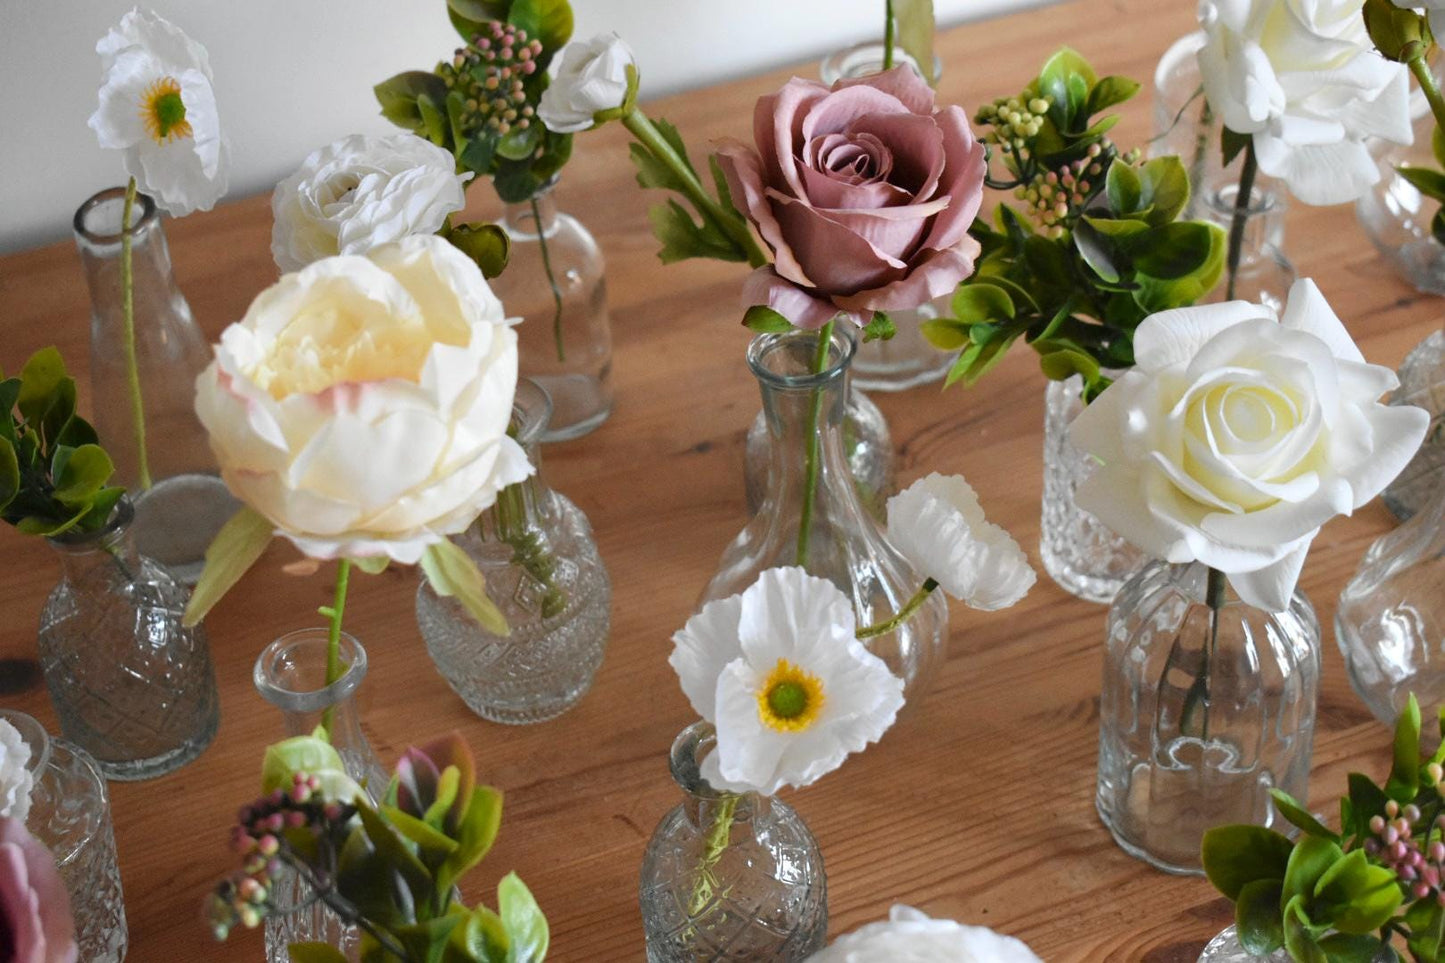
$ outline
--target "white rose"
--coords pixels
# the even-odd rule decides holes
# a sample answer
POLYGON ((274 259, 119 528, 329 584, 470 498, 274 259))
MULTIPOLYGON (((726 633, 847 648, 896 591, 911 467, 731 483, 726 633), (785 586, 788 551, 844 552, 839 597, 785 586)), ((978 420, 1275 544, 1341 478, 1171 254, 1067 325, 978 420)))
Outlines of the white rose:
POLYGON ((1378 494, 1406 464, 1422 442, 1430 417, 1418 407, 1380 405, 1376 399, 1399 384, 1392 370, 1367 363, 1312 281, 1304 279, 1293 285, 1281 320, 1267 307, 1239 301, 1163 312, 1146 318, 1134 334, 1136 364, 1078 416, 1070 428, 1071 441, 1101 462, 1099 470, 1077 490, 1077 504, 1145 551, 1174 563, 1199 561, 1225 573, 1247 603, 1274 612, 1285 610, 1311 541, 1328 518, 1357 509, 1378 494))
POLYGON ((1260 171, 1282 180, 1296 197, 1308 204, 1328 205, 1355 200, 1379 179, 1379 171, 1366 146, 1366 137, 1377 137, 1405 145, 1411 142, 1408 68, 1385 60, 1376 52, 1363 24, 1363 0, 1202 0, 1198 15, 1207 37, 1198 57, 1206 98, 1230 130, 1252 136, 1260 171))
POLYGON ((272 198, 273 219, 272 254, 282 272, 296 271, 321 258, 338 254, 362 254, 371 248, 415 234, 435 234, 450 214, 465 207, 465 184, 471 173, 458 175, 452 153, 417 135, 405 133, 382 137, 348 136, 311 153, 296 172, 278 184, 272 198))
POLYGON ((14 725, 4 718, 0 718, 0 817, 13 818, 23 825, 29 813, 34 780, 28 768, 31 752, 30 748, 14 725))
POLYGON ((404 564, 415 564, 428 546, 465 529, 505 486, 526 478, 532 470, 519 446, 507 436, 517 375, 517 340, 502 307, 473 262, 441 237, 421 234, 373 249, 365 256, 336 256, 284 277, 254 300, 245 317, 225 330, 211 365, 198 377, 196 407, 229 488, 311 558, 386 556, 404 564))
POLYGON ((872 923, 837 939, 832 945, 809 958, 810 963, 1042 963, 1039 957, 1018 939, 998 934, 984 927, 962 925, 950 920, 934 919, 908 906, 894 905, 887 922, 872 923))
POLYGON ((588 41, 569 44, 561 53, 559 67, 548 88, 543 92, 538 108, 538 115, 547 128, 557 133, 576 133, 591 129, 598 121, 598 115, 610 111, 621 111, 636 92, 636 69, 634 51, 615 33, 597 35, 588 41))

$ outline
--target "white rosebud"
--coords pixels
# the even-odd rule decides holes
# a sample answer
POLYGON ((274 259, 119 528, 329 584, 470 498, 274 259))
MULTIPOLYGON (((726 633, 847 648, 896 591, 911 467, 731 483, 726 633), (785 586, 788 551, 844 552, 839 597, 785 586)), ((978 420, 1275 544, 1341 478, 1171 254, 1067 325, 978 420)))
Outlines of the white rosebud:
POLYGON ((598 123, 598 114, 621 110, 636 94, 636 69, 634 51, 615 33, 599 34, 588 41, 569 44, 561 53, 557 72, 541 98, 537 113, 546 127, 556 133, 575 133, 589 130, 598 123))

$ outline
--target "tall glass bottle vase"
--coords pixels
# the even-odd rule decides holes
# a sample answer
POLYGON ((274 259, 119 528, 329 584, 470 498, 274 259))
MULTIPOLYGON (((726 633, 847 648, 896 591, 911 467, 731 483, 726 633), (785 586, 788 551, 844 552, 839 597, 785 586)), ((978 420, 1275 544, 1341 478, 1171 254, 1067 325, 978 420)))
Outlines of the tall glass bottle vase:
POLYGON ((546 393, 534 382, 525 378, 518 383, 513 418, 514 435, 538 473, 499 494, 498 500, 459 541, 485 576, 488 593, 506 617, 511 631, 507 637, 494 636, 477 624, 453 598, 441 598, 424 578, 415 597, 418 626, 437 670, 474 713, 492 721, 516 724, 543 722, 565 712, 586 694, 602 661, 610 626, 612 587, 586 516, 573 502, 548 487, 541 474, 539 441, 545 430, 551 407, 546 393))
POLYGON ((41 614, 38 644, 41 666, 65 737, 88 753, 107 779, 136 780, 162 775, 189 763, 210 744, 219 723, 219 700, 204 627, 184 628, 181 623, 189 593, 165 569, 137 552, 131 535, 132 507, 122 498, 106 528, 90 534, 62 536, 48 540, 62 561, 62 578, 48 598, 41 614))
POLYGON ((648 963, 710 963, 714 961, 764 960, 781 963, 805 960, 824 946, 828 919, 826 878, 822 855, 815 838, 795 811, 780 801, 752 793, 739 795, 717 792, 700 776, 700 762, 716 743, 712 725, 697 722, 680 733, 671 752, 671 772, 685 799, 661 820, 645 851, 639 889, 648 963))
MULTIPOLYGON (((341 675, 331 685, 326 683, 327 628, 292 631, 269 644, 257 658, 252 681, 260 695, 281 711, 285 738, 312 734, 329 712, 329 739, 342 758, 348 775, 365 789, 374 801, 383 794, 390 777, 375 755, 362 731, 356 698, 367 671, 367 653, 355 638, 343 633, 340 638, 341 675)), ((326 907, 299 877, 290 873, 277 881, 270 898, 283 912, 266 917, 264 927, 268 963, 291 963, 287 947, 293 942, 323 942, 340 950, 350 960, 359 960, 360 931, 326 907)))
POLYGON ((541 440, 548 442, 576 438, 595 430, 609 415, 613 406, 611 338, 602 253, 593 236, 574 218, 558 211, 551 184, 525 202, 507 204, 501 225, 512 241, 510 260, 502 275, 490 283, 510 314, 524 318, 518 329, 521 373, 539 382, 552 399, 554 415, 541 440))
POLYGON ((1296 591, 1286 612, 1270 614, 1246 605, 1223 583, 1211 590, 1209 572, 1203 565, 1170 565, 1156 560, 1122 587, 1109 612, 1100 714, 1100 741, 1096 803, 1100 817, 1126 852, 1169 872, 1200 873, 1200 845, 1205 830, 1228 823, 1275 824, 1280 820, 1267 791, 1277 787, 1302 800, 1306 798, 1320 669, 1319 626, 1309 601, 1296 591), (1217 593, 1217 621, 1208 602, 1217 593))
POLYGON ((15 727, 30 752, 26 767, 33 780, 29 811, 25 821, 27 830, 51 851, 71 903, 81 960, 91 963, 122 963, 129 940, 107 786, 92 760, 83 750, 65 741, 52 739, 33 717, 10 710, 0 710, 0 718, 15 727))
POLYGON ((130 385, 123 292, 122 259, 124 188, 114 188, 96 193, 76 211, 73 227, 91 297, 91 385, 95 427, 117 467, 115 480, 135 495, 135 536, 141 553, 168 567, 179 579, 193 584, 203 567, 205 547, 239 506, 222 482, 204 430, 194 412, 194 381, 211 360, 211 351, 174 279, 160 215, 150 197, 137 194, 129 232, 132 268, 134 350, 139 382, 139 401, 130 385), (145 463, 150 485, 142 484, 140 439, 136 431, 135 404, 143 408, 145 463))
MULTIPOLYGON (((924 581, 888 542, 881 527, 859 497, 845 453, 844 418, 850 367, 857 342, 845 325, 835 325, 821 373, 812 373, 820 332, 800 331, 755 336, 748 349, 748 363, 759 384, 770 439, 767 489, 761 507, 722 555, 718 570, 702 594, 700 604, 741 593, 768 568, 797 565, 836 584, 851 601, 861 626, 896 615, 924 581), (806 453, 815 441, 817 457, 810 463, 806 453)), ((920 693, 941 658, 947 635, 947 606, 936 592, 921 609, 894 632, 868 640, 869 648, 903 679, 910 699, 920 693)))

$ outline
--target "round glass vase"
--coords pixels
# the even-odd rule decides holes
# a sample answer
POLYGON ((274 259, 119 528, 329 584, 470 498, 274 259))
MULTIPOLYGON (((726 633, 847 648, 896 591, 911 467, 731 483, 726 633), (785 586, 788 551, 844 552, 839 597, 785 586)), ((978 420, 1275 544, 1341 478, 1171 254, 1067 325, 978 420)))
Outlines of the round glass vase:
POLYGON ((88 963, 120 963, 127 953, 128 931, 106 782, 85 751, 63 740, 51 739, 39 722, 28 715, 10 710, 0 710, 0 719, 13 725, 30 752, 26 767, 33 780, 26 829, 51 851, 70 900, 81 961, 88 963))
POLYGON ((485 578, 488 593, 509 622, 510 634, 503 638, 484 630, 453 597, 439 597, 426 579, 421 579, 415 602, 418 627, 437 670, 473 712, 486 719, 509 724, 537 723, 556 717, 575 705, 590 688, 602 661, 610 628, 612 587, 586 516, 573 502, 548 487, 541 473, 539 440, 544 434, 551 408, 547 394, 534 382, 523 378, 517 385, 512 422, 514 435, 538 473, 500 493, 497 500, 457 542, 473 559, 485 578))
MULTIPOLYGON (((1290 954, 1283 948, 1262 956, 1251 954, 1240 943, 1235 926, 1232 924, 1214 937, 1204 948, 1198 959, 1198 963, 1294 963, 1290 954)), ((1398 963, 1400 958, 1392 952, 1381 952, 1371 959, 1368 963, 1398 963)))
POLYGON ((160 215, 150 196, 137 194, 129 231, 122 232, 125 189, 113 188, 94 194, 75 213, 73 227, 91 298, 90 371, 94 425, 117 466, 112 484, 121 484, 134 494, 135 536, 140 552, 166 566, 179 580, 193 585, 204 566, 204 552, 220 528, 240 507, 221 480, 205 432, 194 411, 194 384, 213 354, 174 278, 160 215), (134 398, 129 384, 122 281, 122 241, 127 234, 131 243, 134 348, 150 486, 142 484, 134 398))
POLYGON ((1309 600, 1296 591, 1286 612, 1270 614, 1243 603, 1226 585, 1219 585, 1217 627, 1208 600, 1209 571, 1201 564, 1171 565, 1155 560, 1122 587, 1109 611, 1100 713, 1100 737, 1096 808, 1118 844, 1133 856, 1171 873, 1201 873, 1200 846, 1204 831, 1222 824, 1249 823, 1269 826, 1281 822, 1268 791, 1279 787, 1298 799, 1306 799, 1320 670, 1319 626, 1309 600))
POLYGON ((610 415, 614 399, 611 379, 612 347, 602 252, 591 234, 574 218, 557 210, 552 182, 528 200, 507 204, 500 225, 511 240, 510 258, 503 274, 489 283, 511 315, 524 319, 518 327, 520 373, 537 381, 553 400, 552 419, 541 440, 548 443, 579 437, 597 428, 610 415))
POLYGON ((1422 408, 1431 414, 1431 421, 1425 440, 1406 467, 1384 490, 1381 497, 1388 509, 1399 519, 1408 519, 1432 500, 1445 478, 1445 328, 1431 333, 1408 354, 1398 371, 1401 384, 1388 399, 1391 405, 1411 404, 1422 408))
MULTIPOLYGON (((325 682, 329 628, 311 628, 291 632, 270 643, 260 654, 253 669, 253 682, 259 694, 281 711, 285 738, 310 734, 326 720, 331 744, 341 756, 348 775, 375 801, 383 795, 391 776, 373 752, 361 728, 356 696, 367 671, 367 654, 359 642, 347 633, 340 634, 338 648, 342 672, 332 684, 325 682)), ((270 897, 281 912, 267 916, 263 926, 268 963, 290 963, 289 945, 298 942, 322 942, 339 950, 352 962, 360 958, 360 931, 322 903, 316 893, 293 872, 280 875, 270 897)))
POLYGON ((671 772, 685 800, 663 817, 649 841, 643 860, 639 889, 648 963, 703 963, 707 961, 766 960, 776 963, 805 960, 824 946, 828 920, 826 875, 819 845, 799 815, 783 802, 753 793, 735 794, 715 791, 700 775, 700 762, 716 743, 712 725, 700 721, 683 730, 671 750, 671 772))
POLYGON ((219 699, 204 627, 183 628, 182 619, 189 594, 166 569, 137 552, 131 529, 134 513, 128 500, 122 497, 106 527, 92 533, 62 535, 48 540, 62 561, 62 577, 41 611, 38 644, 40 663, 65 738, 87 752, 107 779, 138 780, 164 775, 190 762, 209 745, 219 724, 219 699))
MULTIPOLYGON (((766 492, 758 511, 723 553, 717 571, 702 593, 699 604, 743 593, 768 568, 799 565, 811 574, 832 581, 852 603, 860 627, 880 622, 898 613, 924 581, 888 541, 882 528, 860 498, 845 454, 844 429, 849 372, 856 341, 845 325, 835 325, 820 374, 812 371, 820 332, 799 330, 755 336, 748 349, 748 363, 759 384, 770 441, 766 492), (817 453, 811 478, 807 450, 815 445, 817 453), (811 487, 811 507, 805 496, 811 487)), ((948 609, 940 593, 933 593, 919 611, 895 630, 864 643, 903 680, 908 699, 920 695, 942 657, 947 638, 948 609)))

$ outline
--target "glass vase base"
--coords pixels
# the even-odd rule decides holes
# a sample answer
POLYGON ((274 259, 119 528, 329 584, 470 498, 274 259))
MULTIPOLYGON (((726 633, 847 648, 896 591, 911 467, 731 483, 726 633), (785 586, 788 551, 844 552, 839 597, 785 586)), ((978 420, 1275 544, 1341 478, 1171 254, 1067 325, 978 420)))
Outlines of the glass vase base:
POLYGON ((1264 956, 1258 956, 1250 953, 1240 943, 1235 926, 1231 925, 1212 939, 1204 948, 1196 963, 1289 963, 1290 958, 1287 952, 1282 949, 1264 956))
POLYGON ((108 781, 141 781, 159 777, 184 767, 203 753, 214 739, 219 725, 219 711, 211 714, 202 728, 192 739, 163 754, 145 759, 110 762, 96 760, 96 767, 108 781))
POLYGON ((241 507, 218 476, 201 473, 187 473, 163 479, 141 494, 135 502, 136 515, 133 528, 139 552, 166 567, 176 579, 187 585, 195 585, 204 567, 206 549, 220 529, 241 507))
POLYGON ((527 372, 526 375, 543 387, 552 400, 552 417, 539 439, 545 443, 565 441, 581 437, 595 430, 611 415, 613 404, 612 390, 606 374, 599 376, 584 374, 554 375, 527 372))

